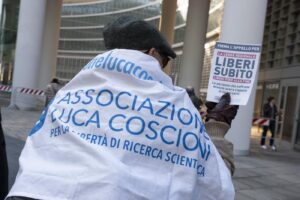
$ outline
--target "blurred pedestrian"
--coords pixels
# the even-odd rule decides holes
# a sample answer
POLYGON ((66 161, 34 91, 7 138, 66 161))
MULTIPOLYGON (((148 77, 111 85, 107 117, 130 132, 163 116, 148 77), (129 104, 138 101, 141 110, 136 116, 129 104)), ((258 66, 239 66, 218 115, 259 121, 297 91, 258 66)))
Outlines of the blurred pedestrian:
POLYGON ((275 135, 275 131, 276 117, 278 114, 277 108, 275 104, 275 99, 273 96, 269 96, 267 100, 267 103, 264 104, 263 109, 263 117, 269 119, 269 125, 267 125, 263 126, 263 130, 261 140, 261 148, 266 149, 267 149, 267 146, 265 144, 266 139, 268 130, 270 130, 271 134, 271 138, 270 139, 269 144, 272 150, 276 151, 276 147, 274 143, 275 135))
POLYGON ((0 199, 4 199, 8 193, 8 166, 6 152, 6 148, 4 134, 2 127, 2 121, 1 110, 0 113, 0 199))
POLYGON ((63 85, 59 80, 58 78, 53 78, 49 84, 48 84, 46 89, 45 90, 46 101, 45 102, 45 106, 47 106, 49 102, 56 94, 59 90, 60 89, 61 89, 63 85))

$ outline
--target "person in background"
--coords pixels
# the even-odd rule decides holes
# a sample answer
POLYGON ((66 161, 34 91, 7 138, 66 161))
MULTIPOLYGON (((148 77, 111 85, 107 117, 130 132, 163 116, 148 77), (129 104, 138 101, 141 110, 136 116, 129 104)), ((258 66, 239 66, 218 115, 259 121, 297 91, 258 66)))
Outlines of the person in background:
POLYGON ((230 105, 231 97, 229 93, 225 93, 220 99, 219 103, 211 102, 206 102, 207 112, 205 127, 214 144, 218 150, 226 165, 230 171, 233 176, 235 169, 233 153, 233 144, 229 141, 225 139, 225 135, 226 135, 231 126, 232 121, 235 117, 239 108, 239 105, 230 105))
POLYGON ((60 79, 54 78, 53 78, 49 84, 48 84, 46 89, 45 90, 46 101, 45 102, 45 106, 47 106, 49 102, 56 94, 61 87, 62 89, 62 85, 59 80, 60 79))
POLYGON ((6 148, 4 134, 2 127, 2 120, 1 111, 0 113, 0 199, 4 199, 5 197, 8 193, 8 166, 6 152, 6 148))
POLYGON ((263 117, 266 118, 270 119, 269 124, 270 125, 263 126, 263 130, 261 140, 261 148, 263 149, 267 149, 267 147, 265 144, 267 133, 267 132, 269 129, 271 133, 271 137, 269 143, 270 146, 273 151, 276 151, 276 146, 274 145, 275 129, 275 121, 276 117, 278 114, 277 108, 275 104, 275 99, 273 96, 269 96, 267 100, 267 103, 264 104, 263 109, 263 117))

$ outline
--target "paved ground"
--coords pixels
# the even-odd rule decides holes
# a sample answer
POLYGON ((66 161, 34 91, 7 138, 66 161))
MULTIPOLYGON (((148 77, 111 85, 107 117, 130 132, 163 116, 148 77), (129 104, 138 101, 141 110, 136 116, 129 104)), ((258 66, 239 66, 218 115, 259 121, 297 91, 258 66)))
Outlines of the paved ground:
POLYGON ((274 152, 270 150, 262 150, 259 146, 259 138, 255 137, 252 137, 251 152, 250 156, 244 156, 236 157, 236 161, 237 169, 233 179, 236 191, 237 191, 236 199, 246 200, 250 199, 265 200, 300 200, 300 153, 290 149, 288 144, 282 141, 278 151, 274 152))
MULTIPOLYGON (((260 200, 300 200, 300 153, 290 149, 287 143, 282 142, 278 151, 274 152, 270 150, 261 150, 258 145, 259 143, 259 138, 254 135, 251 140, 251 152, 250 156, 244 156, 236 157, 235 161, 237 169, 233 179, 236 191, 236 200, 249 200, 253 199, 260 200)), ((18 159, 20 152, 23 147, 26 136, 29 131, 39 117, 40 112, 36 111, 18 111, 2 107, 3 127, 6 135, 8 159, 10 172, 10 185, 13 183, 18 169, 18 159)))
POLYGON ((16 174, 17 174, 19 165, 18 164, 18 159, 20 155, 20 153, 25 143, 24 141, 11 137, 6 135, 5 140, 6 138, 6 146, 8 157, 9 176, 9 187, 11 187, 14 182, 16 174))

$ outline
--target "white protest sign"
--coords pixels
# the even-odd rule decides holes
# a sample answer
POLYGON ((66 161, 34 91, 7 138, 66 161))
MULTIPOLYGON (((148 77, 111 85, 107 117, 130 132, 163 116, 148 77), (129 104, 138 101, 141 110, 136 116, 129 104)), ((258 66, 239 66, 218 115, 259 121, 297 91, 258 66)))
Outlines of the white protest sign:
POLYGON ((218 102, 221 96, 225 93, 231 93, 231 105, 246 105, 250 96, 253 85, 255 83, 255 79, 258 67, 261 48, 261 45, 247 45, 235 44, 223 43, 217 42, 216 44, 212 61, 207 97, 207 101, 218 102))

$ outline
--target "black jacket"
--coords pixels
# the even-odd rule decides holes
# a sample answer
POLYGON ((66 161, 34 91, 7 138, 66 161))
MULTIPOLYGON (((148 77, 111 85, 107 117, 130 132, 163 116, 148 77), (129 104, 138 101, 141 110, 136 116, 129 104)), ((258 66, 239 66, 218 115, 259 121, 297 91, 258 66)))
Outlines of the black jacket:
POLYGON ((5 143, 4 135, 1 122, 1 110, 0 113, 0 199, 4 199, 5 197, 8 193, 8 166, 6 154, 5 143))
POLYGON ((274 119, 275 119, 275 118, 277 114, 277 108, 275 104, 272 108, 271 105, 269 103, 265 103, 267 104, 264 104, 263 109, 263 117, 274 119))

